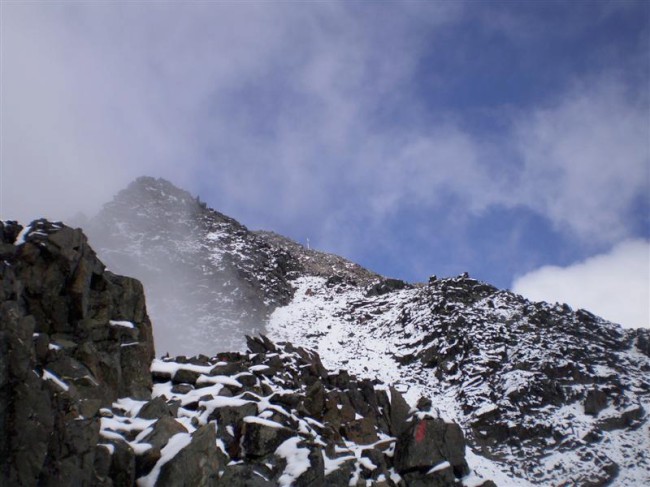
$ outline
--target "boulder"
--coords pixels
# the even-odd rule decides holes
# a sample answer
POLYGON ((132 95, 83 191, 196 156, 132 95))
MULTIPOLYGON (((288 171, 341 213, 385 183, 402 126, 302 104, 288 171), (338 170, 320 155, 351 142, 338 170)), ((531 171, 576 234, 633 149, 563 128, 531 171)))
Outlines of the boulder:
POLYGON ((401 394, 394 388, 390 386, 390 422, 391 434, 396 437, 398 437, 407 429, 407 420, 409 416, 411 408, 401 394))
POLYGON ((138 413, 137 417, 145 419, 158 419, 172 416, 171 411, 166 401, 162 396, 159 396, 144 404, 138 413))
POLYGON ((161 487, 171 486, 198 487, 207 487, 217 484, 219 469, 224 467, 224 457, 216 445, 216 433, 213 424, 206 424, 194 432, 190 443, 182 449, 169 461, 161 467, 156 486, 161 487))
POLYGON ((245 456, 251 458, 261 458, 274 452, 280 444, 295 434, 292 430, 284 427, 279 427, 270 422, 264 421, 265 422, 245 421, 243 428, 243 438, 242 445, 245 456))
POLYGON ((604 409, 607 407, 608 400, 607 395, 603 390, 593 389, 589 390, 586 396, 584 404, 584 408, 585 414, 596 416, 604 409))
POLYGON ((401 474, 406 474, 415 471, 427 471, 445 462, 449 462, 455 476, 459 478, 469 473, 469 469, 465 457, 465 441, 462 431, 456 423, 448 423, 438 418, 425 418, 412 421, 409 426, 397 441, 394 458, 395 468, 401 474))
POLYGON ((152 431, 142 439, 143 443, 149 443, 154 448, 162 449, 166 445, 170 438, 179 433, 187 433, 187 429, 176 420, 169 416, 162 416, 155 424, 152 431))

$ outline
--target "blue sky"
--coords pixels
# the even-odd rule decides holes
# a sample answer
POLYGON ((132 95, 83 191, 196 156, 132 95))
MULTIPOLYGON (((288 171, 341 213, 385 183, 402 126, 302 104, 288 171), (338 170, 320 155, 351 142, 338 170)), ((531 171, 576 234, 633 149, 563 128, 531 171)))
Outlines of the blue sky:
MULTIPOLYGON (((90 214, 132 179, 142 174, 165 177, 202 197, 208 204, 254 228, 271 229, 324 250, 338 253, 380 272, 412 281, 465 272, 504 288, 512 287, 537 299, 563 300, 577 307, 603 302, 602 293, 548 294, 584 271, 585 262, 606 282, 609 308, 633 307, 637 312, 630 324, 647 325, 650 221, 650 3, 620 0, 609 2, 348 2, 216 3, 2 2, 2 217, 26 220, 41 215, 64 219, 80 210, 90 214), (636 274, 618 281, 610 277, 627 266, 636 274), (630 288, 642 292, 630 303, 630 288)), ((623 321, 606 308, 595 310, 611 319, 623 321)))

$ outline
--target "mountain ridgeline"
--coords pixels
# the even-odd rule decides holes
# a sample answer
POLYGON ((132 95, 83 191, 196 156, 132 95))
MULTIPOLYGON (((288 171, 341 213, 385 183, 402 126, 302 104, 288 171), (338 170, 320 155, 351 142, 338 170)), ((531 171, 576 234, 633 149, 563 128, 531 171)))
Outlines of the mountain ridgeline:
MULTIPOLYGON (((62 413, 62 397, 79 410, 91 428, 79 447, 86 463, 70 460, 79 456, 51 444, 40 445, 40 466, 14 454, 10 468, 40 482, 58 472, 88 480, 88 485, 179 485, 187 471, 193 485, 476 485, 650 485, 650 334, 647 329, 625 330, 586 311, 559 304, 535 303, 464 275, 412 284, 378 275, 338 256, 312 250, 272 232, 252 231, 165 180, 141 177, 126 188, 83 226, 103 265, 78 230, 40 220, 19 235, 15 222, 3 225, 4 332, 2 346, 23 358, 3 364, 4 431, 17 431, 15 397, 23 397, 19 378, 34 370, 26 386, 49 398, 38 414, 50 409, 67 418, 51 422, 50 431, 68 431, 75 423, 62 413), (140 304, 142 295, 134 280, 115 276, 114 271, 143 281, 157 352, 183 355, 153 360, 150 374, 140 366, 153 356, 151 326, 140 304), (130 373, 138 377, 134 391, 121 382, 130 373), (105 397, 94 392, 93 384, 110 383, 105 397), (268 338, 245 339, 262 331, 268 338), (120 300, 131 304, 122 310, 120 300)), ((7 452, 15 451, 11 438, 0 445, 7 452)))
POLYGON ((177 354, 213 353, 217 351, 241 350, 245 348, 244 335, 263 331, 270 314, 276 307, 288 304, 294 292, 290 280, 307 272, 325 274, 340 273, 358 278, 363 284, 376 275, 340 258, 316 252, 303 251, 299 245, 268 232, 252 232, 236 221, 208 207, 197 198, 162 179, 141 177, 115 196, 85 228, 91 242, 110 269, 138 278, 143 282, 147 291, 149 311, 156 325, 156 346, 159 351, 177 354), (311 258, 323 254, 324 262, 311 258))

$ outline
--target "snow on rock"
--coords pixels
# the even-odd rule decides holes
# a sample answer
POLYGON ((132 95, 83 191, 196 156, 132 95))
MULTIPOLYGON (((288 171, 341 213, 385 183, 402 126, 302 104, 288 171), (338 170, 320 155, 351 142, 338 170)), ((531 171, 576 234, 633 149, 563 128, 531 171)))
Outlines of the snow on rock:
POLYGON ((130 321, 118 320, 109 320, 109 324, 113 326, 119 326, 127 328, 135 328, 135 327, 134 323, 130 321))
POLYGON ((616 485, 650 484, 650 437, 647 413, 650 409, 650 360, 644 350, 643 334, 624 330, 583 310, 574 312, 568 306, 531 302, 463 275, 456 278, 432 279, 427 286, 397 287, 380 292, 342 280, 306 275, 293 281, 296 288, 292 302, 272 313, 267 328, 270 339, 287 341, 317 350, 327 368, 348 370, 360 377, 376 378, 398 386, 412 406, 423 396, 429 398, 436 413, 462 425, 473 453, 468 459, 470 466, 484 472, 506 472, 511 484, 609 482, 616 485))
POLYGON ((148 310, 158 330, 156 334, 156 349, 164 353, 193 355, 199 353, 213 354, 218 351, 245 349, 244 334, 263 331, 263 325, 272 310, 290 300, 292 289, 286 277, 291 265, 285 252, 273 248, 263 239, 233 219, 209 208, 196 197, 162 179, 141 176, 118 194, 85 227, 98 253, 111 269, 140 279, 146 287, 148 310))
POLYGON ((297 479, 311 467, 309 459, 310 450, 307 448, 300 448, 298 445, 302 439, 298 437, 292 437, 281 444, 277 449, 275 454, 286 461, 286 466, 278 481, 280 486, 287 487, 291 486, 297 479))
MULTIPOLYGON (((409 445, 415 440, 410 431, 422 416, 431 418, 430 414, 416 409, 400 414, 392 410, 404 400, 392 389, 392 404, 385 385, 375 381, 359 379, 345 371, 329 372, 314 352, 285 343, 275 343, 263 338, 248 338, 249 353, 222 353, 214 357, 166 358, 155 362, 152 369, 156 383, 153 389, 153 399, 145 404, 125 398, 115 402, 109 412, 103 411, 100 434, 102 443, 128 449, 135 462, 138 486, 164 485, 182 470, 182 464, 198 457, 190 451, 196 435, 203 434, 205 427, 213 426, 214 440, 211 447, 214 469, 205 471, 197 482, 209 479, 216 485, 247 485, 254 478, 265 479, 275 485, 356 485, 357 481, 397 486, 403 477, 421 481, 435 481, 442 485, 464 485, 462 479, 467 473, 463 446, 459 455, 456 440, 444 429, 459 427, 436 418, 438 429, 432 427, 425 435, 430 445, 437 445, 435 452, 418 460, 423 467, 422 474, 408 470, 409 445), (209 372, 197 380, 196 376, 177 374, 184 368, 195 373, 209 372), (449 462, 451 469, 435 469, 442 462, 449 462), (438 450, 445 452, 440 458, 438 450)), ((474 479, 479 479, 481 474, 474 472, 474 479)))

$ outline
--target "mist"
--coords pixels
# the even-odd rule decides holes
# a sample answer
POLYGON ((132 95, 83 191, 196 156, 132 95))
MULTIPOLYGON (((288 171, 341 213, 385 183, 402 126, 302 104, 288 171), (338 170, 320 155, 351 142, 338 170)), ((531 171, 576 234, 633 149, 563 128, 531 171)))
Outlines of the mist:
POLYGON ((346 257, 380 273, 412 281, 425 281, 429 274, 454 275, 464 271, 501 287, 545 265, 565 266, 611 250, 617 243, 648 236, 650 178, 648 22, 641 3, 551 3, 540 12, 502 2, 484 6, 469 2, 285 3, 131 3, 3 2, 2 7, 2 84, 0 166, 0 218, 28 222, 40 216, 77 224, 79 211, 91 220, 116 193, 142 174, 166 179, 254 229, 268 229, 346 257))
POLYGON ((130 184, 103 207, 100 213, 88 221, 85 227, 91 244, 110 271, 135 277, 144 283, 148 311, 153 323, 157 354, 190 355, 201 353, 212 357, 216 352, 245 350, 245 334, 254 335, 263 331, 269 314, 276 306, 287 303, 291 293, 291 288, 284 275, 278 271, 277 259, 281 256, 264 247, 251 232, 235 221, 209 208, 191 194, 162 179, 141 177, 130 184))

